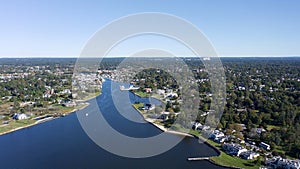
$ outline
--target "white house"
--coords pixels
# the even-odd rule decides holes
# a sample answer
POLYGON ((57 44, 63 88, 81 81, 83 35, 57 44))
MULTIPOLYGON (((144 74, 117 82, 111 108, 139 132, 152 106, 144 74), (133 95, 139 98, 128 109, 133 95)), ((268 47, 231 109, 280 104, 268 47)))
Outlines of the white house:
POLYGON ((224 137, 225 136, 224 133, 218 130, 214 130, 211 134, 210 138, 214 139, 224 137))
POLYGON ((22 113, 23 114, 16 113, 13 115, 13 119, 19 120, 23 120, 28 118, 28 116, 26 114, 22 113))
POLYGON ((233 143, 224 143, 222 147, 225 152, 231 155, 238 156, 240 156, 241 153, 248 151, 248 150, 241 146, 241 145, 233 143))
POLYGON ((284 159, 279 156, 271 158, 267 158, 266 160, 266 163, 268 167, 272 168, 276 168, 293 169, 300 169, 300 161, 298 160, 296 160, 284 159))
POLYGON ((266 150, 270 150, 270 145, 267 144, 263 142, 262 142, 258 145, 261 147, 265 149, 266 150))
POLYGON ((192 128, 195 130, 199 129, 197 128, 200 127, 203 125, 201 123, 197 122, 194 123, 192 128))
POLYGON ((245 151, 247 152, 242 152, 240 155, 240 157, 247 160, 251 160, 256 158, 260 155, 259 154, 252 151, 245 151))

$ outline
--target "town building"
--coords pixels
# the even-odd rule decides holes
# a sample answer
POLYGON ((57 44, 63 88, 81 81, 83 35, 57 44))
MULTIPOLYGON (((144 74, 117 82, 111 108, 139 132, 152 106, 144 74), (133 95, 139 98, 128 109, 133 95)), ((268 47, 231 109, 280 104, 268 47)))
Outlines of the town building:
POLYGON ((225 136, 224 133, 218 130, 215 130, 211 133, 210 138, 214 140, 215 139, 217 139, 225 136))
POLYGON ((270 150, 270 145, 267 144, 263 142, 262 142, 258 145, 261 147, 266 150, 270 150))
POLYGON ((22 113, 15 113, 12 118, 16 120, 23 120, 28 118, 28 116, 26 114, 22 113))
POLYGON ((281 158, 280 156, 275 156, 277 157, 267 158, 266 159, 266 164, 268 168, 277 169, 277 168, 288 169, 300 169, 300 161, 298 160, 293 160, 281 158))
POLYGON ((235 156, 239 156, 242 153, 247 151, 247 149, 246 149, 240 145, 239 144, 231 143, 226 143, 222 145, 223 150, 228 154, 235 156))
POLYGON ((256 158, 260 155, 258 153, 251 151, 245 151, 247 152, 243 152, 240 154, 240 158, 247 160, 251 160, 256 158))

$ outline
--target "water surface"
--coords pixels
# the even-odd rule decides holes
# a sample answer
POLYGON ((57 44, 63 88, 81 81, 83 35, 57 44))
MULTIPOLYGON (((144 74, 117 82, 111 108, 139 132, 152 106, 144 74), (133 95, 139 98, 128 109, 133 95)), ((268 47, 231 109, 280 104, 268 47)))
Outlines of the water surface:
MULTIPOLYGON (((27 128, 8 134, 0 136, 0 167, 5 169, 14 168, 30 169, 37 168, 89 168, 109 169, 126 168, 161 169, 171 168, 174 169, 185 169, 208 168, 212 169, 223 168, 215 165, 207 161, 187 161, 188 157, 212 156, 217 155, 216 151, 205 144, 199 144, 197 139, 185 137, 176 147, 162 154, 153 157, 137 159, 135 158, 128 158, 115 155, 108 152, 97 145, 87 136, 81 127, 75 112, 65 117, 60 118, 27 128)), ((98 104, 105 118, 115 129, 124 134, 134 137, 147 137, 159 134, 161 131, 149 123, 141 122, 133 122, 143 120, 142 116, 128 104, 126 115, 124 117, 124 112, 120 113, 113 104, 111 94, 111 81, 107 80, 103 85, 103 90, 101 95, 96 98, 98 104), (128 120, 128 117, 135 120, 128 120)), ((131 102, 138 101, 149 102, 146 98, 140 98, 131 93, 129 94, 131 102)), ((155 102, 159 105, 159 100, 151 100, 152 103, 155 102)))

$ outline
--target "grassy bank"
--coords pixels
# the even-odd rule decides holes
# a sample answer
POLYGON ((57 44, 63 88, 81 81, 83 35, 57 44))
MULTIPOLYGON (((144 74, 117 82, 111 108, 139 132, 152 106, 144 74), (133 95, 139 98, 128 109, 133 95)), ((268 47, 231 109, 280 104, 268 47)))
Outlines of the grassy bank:
MULTIPOLYGON (((0 135, 1 135, 16 131, 17 130, 25 128, 38 124, 36 120, 34 120, 32 119, 38 116, 34 115, 28 119, 22 120, 12 120, 14 119, 9 120, 9 123, 7 124, 0 125, 0 135)), ((66 115, 76 111, 84 108, 89 105, 87 104, 89 103, 84 103, 76 106, 71 107, 67 107, 60 105, 53 105, 51 109, 47 110, 47 113, 42 115, 49 115, 57 117, 57 116, 54 115, 58 113, 62 115, 66 115)), ((82 102, 87 101, 101 94, 101 92, 97 92, 99 93, 94 93, 86 97, 82 102)))
MULTIPOLYGON (((215 142, 211 140, 203 138, 198 131, 187 129, 181 126, 181 125, 176 124, 174 125, 170 125, 173 127, 169 128, 169 129, 173 131, 176 131, 193 135, 203 140, 208 144, 213 147, 220 152, 219 156, 210 157, 210 161, 218 165, 227 167, 238 168, 257 169, 261 166, 260 165, 257 161, 258 160, 246 160, 226 154, 222 149, 221 144, 215 142)), ((143 110, 139 110, 139 107, 143 107, 143 103, 136 103, 138 104, 133 104, 133 107, 143 115, 146 120, 147 117, 147 112, 143 110)), ((165 122, 159 121, 151 121, 151 123, 155 125, 166 126, 165 122)))
POLYGON ((148 93, 146 93, 142 91, 133 91, 134 94, 140 97, 150 97, 150 94, 148 93))
POLYGON ((34 124, 36 121, 31 119, 27 119, 25 120, 14 120, 10 121, 10 123, 5 125, 1 125, 0 130, 0 135, 6 133, 14 131, 19 128, 22 128, 26 126, 30 126, 34 124))
POLYGON ((211 140, 207 140, 207 143, 211 145, 221 151, 219 156, 211 157, 210 158, 211 161, 219 165, 230 167, 239 168, 256 169, 257 169, 261 166, 259 165, 261 164, 257 163, 257 160, 245 160, 237 157, 231 156, 222 151, 221 144, 216 143, 211 140))

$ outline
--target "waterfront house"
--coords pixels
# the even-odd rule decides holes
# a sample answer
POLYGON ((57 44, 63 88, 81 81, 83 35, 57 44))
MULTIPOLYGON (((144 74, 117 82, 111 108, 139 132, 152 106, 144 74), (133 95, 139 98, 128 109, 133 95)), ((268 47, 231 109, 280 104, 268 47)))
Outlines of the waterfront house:
POLYGON ((251 160, 256 158, 260 155, 258 153, 251 151, 245 151, 247 152, 242 152, 240 155, 240 156, 242 159, 251 160))
POLYGON ((154 110, 155 109, 155 105, 149 104, 151 103, 147 103, 143 105, 145 106, 141 109, 146 110, 154 110))
POLYGON ((67 99, 66 99, 62 101, 61 104, 66 107, 72 107, 76 106, 76 104, 73 100, 67 99))
POLYGON ((223 137, 219 137, 214 139, 214 142, 221 143, 222 143, 228 140, 228 137, 224 136, 223 137))
POLYGON ((228 154, 235 156, 239 156, 242 153, 247 151, 247 149, 246 149, 240 145, 239 144, 231 143, 226 143, 222 145, 223 150, 228 154))
POLYGON ((266 164, 268 167, 269 168, 275 168, 292 169, 300 169, 300 161, 298 160, 293 160, 281 158, 280 156, 275 156, 277 157, 267 158, 266 159, 266 164))
POLYGON ((144 91, 147 93, 151 93, 152 91, 152 89, 150 88, 144 88, 144 91))
POLYGON ((15 113, 12 118, 16 120, 23 120, 28 118, 28 116, 27 115, 23 113, 21 114, 19 113, 15 113))
POLYGON ((224 133, 218 130, 214 130, 211 134, 210 137, 212 140, 220 138, 225 136, 224 133))
MULTIPOLYGON (((208 130, 210 129, 210 126, 202 125, 198 127, 197 129, 198 131, 205 130, 203 131, 208 130)), ((210 131, 209 130, 209 132, 210 132, 210 131)))
POLYGON ((192 127, 192 129, 197 130, 199 126, 200 127, 203 125, 201 123, 197 122, 195 122, 192 127))
POLYGON ((165 112, 161 114, 158 119, 164 120, 168 120, 169 114, 169 112, 165 112))

